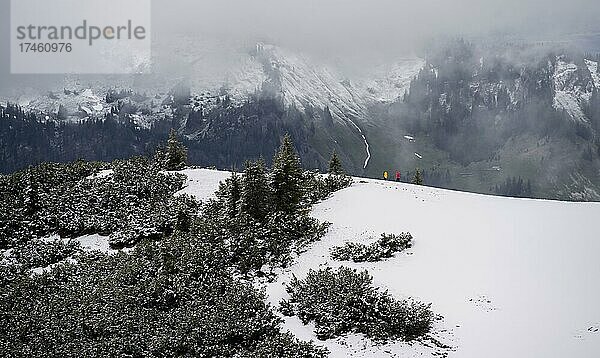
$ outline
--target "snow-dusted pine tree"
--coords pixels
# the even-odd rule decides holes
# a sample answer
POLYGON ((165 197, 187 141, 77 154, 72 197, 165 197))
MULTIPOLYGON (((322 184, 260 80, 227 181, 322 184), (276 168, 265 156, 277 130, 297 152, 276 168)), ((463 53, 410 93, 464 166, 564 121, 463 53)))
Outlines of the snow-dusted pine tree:
POLYGON ((187 164, 187 151, 184 145, 180 143, 177 137, 175 130, 171 129, 167 143, 165 161, 165 170, 180 170, 185 168, 187 164))
POLYGON ((290 136, 286 134, 283 139, 282 143, 278 152, 274 157, 271 181, 271 185, 273 189, 273 197, 276 210, 287 213, 292 213, 298 208, 303 195, 302 180, 303 182, 302 170, 300 164, 300 160, 295 150, 290 136))
POLYGON ((271 192, 268 181, 264 160, 262 158, 255 162, 246 162, 242 183, 242 189, 240 197, 240 213, 248 215, 255 220, 260 221, 264 220, 270 210, 271 200, 271 192))
POLYGON ((330 159, 329 164, 329 174, 338 175, 344 175, 345 173, 340 159, 335 150, 334 150, 330 159))
POLYGON ((414 176, 412 180, 412 184, 421 185, 423 185, 424 184, 421 172, 419 168, 417 168, 414 176))
POLYGON ((232 218, 236 216, 238 212, 240 198, 241 200, 242 182, 240 176, 236 172, 232 172, 232 174, 227 183, 227 197, 226 201, 227 209, 227 213, 230 218, 232 218))

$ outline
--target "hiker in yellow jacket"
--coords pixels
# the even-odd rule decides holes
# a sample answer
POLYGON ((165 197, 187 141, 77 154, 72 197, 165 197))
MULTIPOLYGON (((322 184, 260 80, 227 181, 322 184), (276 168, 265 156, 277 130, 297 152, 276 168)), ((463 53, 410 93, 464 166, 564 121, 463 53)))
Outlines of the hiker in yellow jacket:
POLYGON ((384 180, 388 180, 388 172, 386 171, 385 170, 383 174, 384 180))

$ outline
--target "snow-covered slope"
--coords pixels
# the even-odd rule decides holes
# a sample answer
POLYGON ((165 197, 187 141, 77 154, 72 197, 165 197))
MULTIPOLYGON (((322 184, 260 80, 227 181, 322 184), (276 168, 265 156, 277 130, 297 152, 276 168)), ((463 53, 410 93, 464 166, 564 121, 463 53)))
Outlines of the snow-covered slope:
MULTIPOLYGON (((273 304, 286 297, 283 284, 294 274, 302 278, 310 267, 346 265, 367 270, 374 276, 374 283, 398 297, 411 296, 433 304, 433 309, 445 317, 433 333, 437 339, 454 348, 445 350, 420 344, 394 344, 376 347, 357 336, 325 343, 335 357, 434 356, 445 351, 451 357, 597 357, 600 352, 600 288, 599 231, 595 220, 600 216, 600 204, 583 204, 493 197, 385 182, 361 179, 358 183, 315 207, 313 216, 334 223, 329 234, 298 259, 297 263, 283 273, 267 291, 273 304), (378 263, 356 264, 331 261, 329 249, 346 241, 365 241, 384 232, 398 233, 409 230, 415 238, 414 247, 392 259, 378 263)), ((288 318, 285 326, 302 339, 315 338, 311 327, 303 326, 297 318, 288 318)))
POLYGON ((317 108, 329 107, 333 115, 342 118, 350 116, 357 117, 365 117, 365 107, 374 102, 392 102, 403 96, 410 84, 410 80, 415 76, 424 65, 424 61, 419 58, 406 58, 390 64, 377 66, 359 75, 352 75, 341 72, 332 66, 320 63, 306 56, 275 46, 259 44, 256 59, 261 61, 269 78, 279 87, 286 103, 295 106, 300 109, 310 106, 317 108))
MULTIPOLYGON (((329 347, 332 357, 434 357, 443 354, 459 358, 484 357, 597 357, 600 351, 600 259, 600 232, 596 221, 600 214, 600 203, 575 203, 494 197, 404 184, 357 178, 353 186, 334 194, 331 198, 315 206, 312 216, 333 223, 327 235, 299 257, 291 267, 281 271, 277 281, 266 286, 270 302, 276 306, 286 295, 284 285, 293 274, 301 278, 312 268, 343 265, 368 270, 374 277, 374 283, 399 298, 410 296, 433 304, 434 311, 445 318, 436 324, 432 337, 453 348, 439 348, 432 341, 375 346, 358 334, 318 343, 329 347), (410 231, 414 237, 414 247, 384 262, 359 264, 332 261, 328 250, 347 241, 366 242, 384 232, 397 233, 410 231)), ((205 170, 185 170, 189 178, 186 192, 206 199, 228 173, 205 170)), ((285 318, 285 327, 302 339, 316 339, 311 326, 302 326, 299 318, 285 318)))
POLYGON ((230 172, 205 169, 188 169, 177 172, 186 175, 187 179, 184 188, 174 195, 184 195, 182 194, 190 195, 202 201, 212 198, 214 194, 219 188, 219 183, 229 177, 231 174, 230 172))
POLYGON ((378 66, 374 68, 371 74, 367 79, 359 79, 356 85, 358 90, 362 97, 367 99, 372 102, 386 103, 390 103, 402 98, 410 86, 411 81, 425 65, 425 60, 418 58, 405 58, 391 64, 378 66))
POLYGON ((365 134, 358 124, 358 120, 363 121, 370 121, 367 108, 374 103, 391 103, 402 97, 409 87, 411 79, 416 76, 424 64, 424 60, 417 58, 404 59, 386 66, 379 66, 352 80, 346 75, 332 67, 312 60, 307 57, 272 45, 258 44, 255 59, 261 63, 268 78, 267 82, 279 92, 287 106, 293 106, 304 111, 310 107, 320 109, 328 108, 334 119, 347 123, 354 127, 363 140, 365 147, 365 158, 363 168, 367 168, 371 156, 370 145, 365 134))
POLYGON ((598 72, 599 68, 598 64, 597 62, 585 59, 584 61, 587 67, 590 72, 593 82, 594 86, 599 89, 600 89, 600 73, 598 72))
POLYGON ((553 104, 554 108, 565 111, 574 121, 588 122, 582 106, 584 103, 590 100, 594 86, 600 89, 600 76, 597 71, 598 67, 597 63, 586 59, 585 63, 591 77, 584 77, 582 73, 582 69, 573 63, 564 61, 561 57, 556 62, 553 78, 553 82, 555 93, 553 104))
POLYGON ((245 101, 247 97, 265 86, 278 91, 288 106, 294 106, 302 110, 309 106, 321 109, 328 106, 334 116, 344 118, 348 116, 360 117, 364 115, 365 106, 373 102, 391 102, 401 97, 408 88, 411 80, 424 65, 424 60, 415 57, 400 59, 394 62, 363 70, 361 74, 345 73, 336 66, 317 60, 309 55, 286 48, 263 43, 239 42, 226 42, 213 39, 200 39, 188 36, 183 36, 166 44, 157 45, 159 61, 163 62, 175 52, 183 67, 189 67, 192 92, 197 94, 214 95, 227 92, 235 102, 245 101))

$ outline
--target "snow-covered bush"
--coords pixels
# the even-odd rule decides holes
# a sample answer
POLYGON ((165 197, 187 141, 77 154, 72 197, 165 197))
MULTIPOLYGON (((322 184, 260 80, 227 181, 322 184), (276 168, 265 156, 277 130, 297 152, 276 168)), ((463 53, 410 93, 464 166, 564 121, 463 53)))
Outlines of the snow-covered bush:
POLYGON ((409 233, 403 233, 399 235, 383 233, 377 241, 369 245, 358 243, 347 242, 342 246, 335 247, 331 249, 331 255, 334 260, 343 261, 366 262, 374 262, 382 260, 384 258, 390 258, 396 253, 400 252, 408 248, 412 247, 412 235, 409 233))
POLYGON ((307 194, 306 198, 308 202, 308 206, 328 198, 332 193, 348 187, 353 183, 352 177, 346 175, 328 174, 326 177, 316 172, 309 171, 304 173, 305 186, 307 194))
POLYGON ((277 177, 267 171, 262 161, 247 164, 243 175, 234 174, 221 185, 215 200, 211 200, 203 206, 202 221, 209 222, 217 229, 220 239, 230 247, 231 259, 243 274, 255 273, 262 275, 265 268, 286 266, 292 258, 292 254, 301 252, 307 245, 321 238, 325 233, 329 225, 310 217, 308 209, 310 205, 309 195, 313 192, 311 183, 307 184, 306 175, 294 170, 286 171, 291 164, 281 165, 280 172, 277 177), (279 200, 285 200, 295 198, 295 205, 274 204, 279 200))
POLYGON ((35 356, 42 357, 122 357, 126 356, 141 357, 295 357, 320 358, 326 356, 326 351, 310 343, 299 341, 281 330, 281 321, 265 301, 265 294, 253 287, 252 283, 240 281, 231 272, 225 248, 218 242, 213 242, 203 226, 194 226, 191 232, 178 231, 164 240, 142 242, 129 254, 119 253, 110 255, 97 252, 80 254, 77 263, 64 263, 41 275, 23 275, 1 268, 0 311, 4 313, 0 318, 0 355, 8 357, 35 356))
POLYGON ((246 167, 255 174, 233 177, 224 183, 214 199, 201 203, 190 197, 172 195, 183 187, 184 180, 180 174, 162 172, 159 167, 147 159, 138 158, 97 165, 81 164, 84 169, 71 168, 72 164, 50 166, 48 172, 31 181, 29 192, 17 184, 27 173, 0 178, 0 193, 16 202, 8 209, 0 208, 0 225, 8 231, 0 233, 1 248, 18 247, 17 257, 35 257, 26 248, 26 243, 41 235, 58 232, 63 238, 95 233, 110 235, 112 247, 136 246, 130 253, 79 252, 76 263, 60 259, 69 254, 69 250, 44 250, 52 257, 27 264, 35 266, 62 261, 40 275, 29 275, 21 266, 10 263, 0 266, 0 311, 8 313, 0 317, 0 356, 122 356, 153 357, 189 356, 224 357, 326 357, 326 350, 298 340, 280 329, 281 321, 265 301, 265 294, 254 287, 252 282, 240 279, 240 274, 261 274, 265 268, 287 265, 293 253, 323 236, 327 226, 309 216, 308 191, 301 172, 294 169, 293 154, 289 146, 276 177, 258 162, 246 167), (292 206, 279 201, 294 198, 292 206), (101 169, 111 169, 102 175, 94 175, 101 169))
POLYGON ((221 184, 214 200, 210 200, 203 205, 201 220, 215 229, 218 239, 228 246, 232 261, 241 273, 263 275, 265 269, 287 266, 294 254, 300 253, 309 244, 321 238, 330 224, 320 223, 309 215, 310 206, 319 200, 323 199, 340 186, 348 186, 352 180, 342 175, 331 175, 325 178, 317 173, 301 171, 299 159, 294 150, 290 138, 286 136, 274 160, 274 167, 270 172, 262 160, 246 163, 243 175, 235 173, 221 184))
MULTIPOLYGON (((174 193, 183 187, 184 179, 182 175, 173 173, 167 174, 163 173, 146 158, 133 158, 128 160, 119 160, 112 163, 92 163, 81 161, 65 164, 44 164, 0 178, 0 195, 6 199, 0 209, 0 249, 8 249, 37 238, 57 233, 63 237, 73 237, 96 233, 107 235, 121 231, 131 231, 133 218, 144 218, 153 222, 141 227, 157 227, 154 221, 158 221, 158 232, 163 233, 160 226, 170 227, 170 221, 176 221, 180 213, 169 203, 174 193), (98 176, 94 175, 102 168, 112 168, 108 175, 98 176), (147 214, 163 209, 168 217, 147 214)), ((127 240, 128 245, 136 243, 136 239, 127 240)))
POLYGON ((294 277, 292 281, 286 288, 291 298, 281 302, 281 310, 284 315, 297 315, 305 325, 314 321, 316 336, 322 340, 334 338, 350 332, 363 333, 369 338, 379 341, 396 339, 411 340, 424 335, 429 332, 433 324, 434 316, 428 305, 410 299, 406 300, 398 300, 394 298, 387 292, 381 292, 372 285, 372 278, 367 271, 359 272, 345 267, 341 267, 336 271, 330 268, 322 269, 318 271, 310 270, 305 280, 300 280, 294 277))
POLYGON ((120 228, 110 234, 109 240, 111 247, 116 248, 130 247, 143 240, 156 240, 172 233, 176 230, 188 231, 193 221, 199 214, 200 205, 194 198, 184 195, 175 197, 171 197, 162 202, 155 203, 151 205, 146 204, 131 212, 126 219, 124 225, 120 225, 120 228))
POLYGON ((11 256, 21 268, 26 269, 45 267, 59 262, 70 257, 81 250, 79 242, 72 240, 64 240, 58 238, 42 240, 37 239, 28 242, 13 249, 11 256))
POLYGON ((294 254, 300 253, 309 244, 322 238, 330 224, 322 223, 303 212, 292 214, 286 214, 282 212, 269 212, 261 222, 242 212, 232 218, 228 217, 226 209, 214 201, 206 205, 201 219, 204 223, 215 228, 214 233, 219 241, 223 242, 229 249, 231 260, 239 271, 244 274, 255 273, 259 275, 265 274, 264 270, 276 267, 286 267, 292 259, 294 254))
MULTIPOLYGON (((67 193, 73 190, 77 183, 100 169, 103 164, 92 162, 78 161, 66 164, 46 163, 8 175, 0 177, 0 197, 2 197, 2 205, 0 205, 0 249, 8 249, 35 238, 46 236, 56 231, 57 217, 62 212, 57 208, 58 203, 66 201, 67 193)), ((66 211, 62 211, 63 215, 78 216, 71 213, 73 209, 66 211)))

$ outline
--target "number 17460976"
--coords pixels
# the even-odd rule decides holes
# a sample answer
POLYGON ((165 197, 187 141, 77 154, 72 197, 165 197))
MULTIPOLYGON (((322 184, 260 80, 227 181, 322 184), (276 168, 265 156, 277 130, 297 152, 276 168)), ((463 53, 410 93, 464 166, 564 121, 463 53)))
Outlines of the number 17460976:
POLYGON ((25 53, 31 53, 44 52, 48 53, 67 52, 72 52, 72 43, 56 43, 52 42, 44 43, 43 42, 35 43, 24 42, 19 44, 20 52, 25 53))

